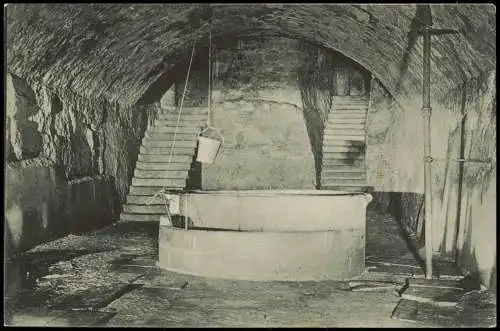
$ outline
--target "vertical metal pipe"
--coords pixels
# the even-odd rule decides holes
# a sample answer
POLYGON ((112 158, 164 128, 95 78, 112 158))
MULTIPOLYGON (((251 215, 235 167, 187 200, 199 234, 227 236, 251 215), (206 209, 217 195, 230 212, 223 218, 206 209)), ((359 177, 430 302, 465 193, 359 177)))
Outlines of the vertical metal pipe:
MULTIPOLYGON (((464 169, 465 165, 464 162, 459 162, 458 167, 458 190, 457 195, 458 197, 455 230, 454 248, 453 252, 454 260, 458 262, 460 253, 459 242, 460 224, 462 208, 463 184, 464 169)), ((459 159, 465 159, 465 150, 466 124, 467 118, 466 107, 467 85, 465 81, 462 86, 459 90, 461 94, 461 99, 460 110, 462 118, 461 122, 460 135, 460 150, 459 159)))
POLYGON ((430 33, 428 29, 424 29, 423 38, 423 106, 424 110, 426 109, 430 109, 430 57, 431 41, 431 37, 430 33))
POLYGON ((423 105, 422 109, 424 120, 424 187, 425 209, 425 243, 426 265, 426 279, 432 279, 432 269, 433 265, 432 260, 433 251, 432 242, 432 207, 431 186, 432 182, 431 175, 431 164, 432 160, 431 153, 431 113, 432 111, 430 103, 430 61, 431 35, 428 27, 423 30, 423 105))

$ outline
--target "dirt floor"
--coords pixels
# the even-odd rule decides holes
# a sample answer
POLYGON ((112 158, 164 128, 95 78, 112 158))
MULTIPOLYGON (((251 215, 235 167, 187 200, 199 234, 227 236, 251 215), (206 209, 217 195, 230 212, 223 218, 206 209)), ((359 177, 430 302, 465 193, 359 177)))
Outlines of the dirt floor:
MULTIPOLYGON (((370 292, 352 292, 345 282, 258 282, 205 278, 185 275, 161 270, 156 267, 158 224, 119 223, 104 229, 84 234, 73 234, 37 247, 6 264, 6 291, 6 325, 50 326, 86 326, 93 325, 116 326, 198 327, 371 327, 427 327, 444 326, 441 322, 429 321, 412 322, 390 318, 400 298, 394 288, 370 292)), ((399 234, 399 227, 389 215, 382 215, 372 208, 368 210, 366 254, 368 259, 374 257, 395 258, 408 256, 408 248, 399 234)))

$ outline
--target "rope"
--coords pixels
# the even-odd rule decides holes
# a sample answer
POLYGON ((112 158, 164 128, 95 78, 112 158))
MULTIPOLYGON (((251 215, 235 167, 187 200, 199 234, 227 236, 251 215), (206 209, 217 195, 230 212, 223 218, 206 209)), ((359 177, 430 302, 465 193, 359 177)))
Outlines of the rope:
POLYGON ((206 127, 199 134, 199 136, 210 129, 213 129, 218 135, 221 140, 222 143, 224 143, 224 138, 218 129, 212 126, 211 127, 212 122, 211 115, 213 114, 212 109, 212 90, 211 86, 212 76, 212 38, 211 27, 209 30, 209 52, 208 57, 209 61, 208 70, 208 107, 206 127))
MULTIPOLYGON (((175 149, 176 138, 179 126, 179 124, 181 116, 186 92, 189 79, 192 62, 194 55, 196 42, 193 46, 189 65, 187 74, 184 88, 179 110, 176 124, 176 128, 174 134, 173 142, 170 151, 168 164, 170 164, 173 153, 174 147, 175 149)), ((165 186, 162 188, 165 189, 165 186)))
MULTIPOLYGON (((177 133, 182 112, 183 106, 191 69, 193 59, 195 51, 196 41, 193 45, 192 51, 187 73, 185 84, 182 96, 179 110, 176 123, 173 140, 170 151, 169 156, 168 163, 166 164, 170 165, 174 150, 176 141, 177 133)), ((164 197, 165 205, 167 212, 167 216, 170 220, 169 202, 166 196, 166 188, 165 183, 162 188, 146 201, 147 205, 151 204, 152 200, 159 196, 164 197)))
POLYGON ((212 53, 212 47, 211 28, 209 31, 209 51, 208 58, 209 62, 208 69, 208 104, 207 123, 207 127, 210 127, 211 123, 211 114, 212 94, 211 84, 212 76, 211 70, 212 68, 212 57, 211 59, 212 53))

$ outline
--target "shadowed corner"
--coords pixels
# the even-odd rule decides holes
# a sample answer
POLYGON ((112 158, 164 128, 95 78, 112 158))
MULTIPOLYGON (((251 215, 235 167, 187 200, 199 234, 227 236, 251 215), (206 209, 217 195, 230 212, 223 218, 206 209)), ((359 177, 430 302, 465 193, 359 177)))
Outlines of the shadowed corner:
POLYGON ((343 152, 346 157, 346 164, 353 165, 357 165, 358 162, 362 162, 362 160, 365 156, 366 143, 363 141, 352 140, 348 140, 349 146, 348 152, 343 152))
POLYGON ((190 228, 194 227, 194 223, 192 219, 183 215, 172 215, 171 218, 171 220, 173 227, 181 228, 185 228, 186 226, 186 218, 188 221, 188 228, 190 228))
POLYGON ((432 25, 432 20, 431 11, 429 5, 416 5, 415 15, 410 24, 410 28, 407 37, 407 44, 401 61, 399 67, 399 77, 395 89, 396 91, 400 91, 402 83, 404 80, 409 67, 410 57, 413 50, 417 42, 419 35, 419 30, 425 26, 432 25))

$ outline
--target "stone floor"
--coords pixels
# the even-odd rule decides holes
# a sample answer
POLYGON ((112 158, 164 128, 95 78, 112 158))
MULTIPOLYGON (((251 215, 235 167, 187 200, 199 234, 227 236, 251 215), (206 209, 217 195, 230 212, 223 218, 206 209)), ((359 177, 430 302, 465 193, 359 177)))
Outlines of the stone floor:
MULTIPOLYGON (((74 234, 39 246, 7 264, 6 287, 8 296, 5 303, 7 325, 45 326, 88 326, 92 325, 111 326, 204 327, 419 327, 443 326, 432 321, 410 322, 391 318, 391 314, 400 299, 393 289, 370 292, 351 292, 344 282, 262 282, 238 281, 197 277, 160 270, 156 267, 158 225, 122 223, 92 233, 74 234)), ((385 257, 394 258, 408 256, 408 249, 400 236, 398 227, 390 215, 383 215, 374 210, 369 210, 367 218, 367 238, 366 251, 367 257, 385 257)))

